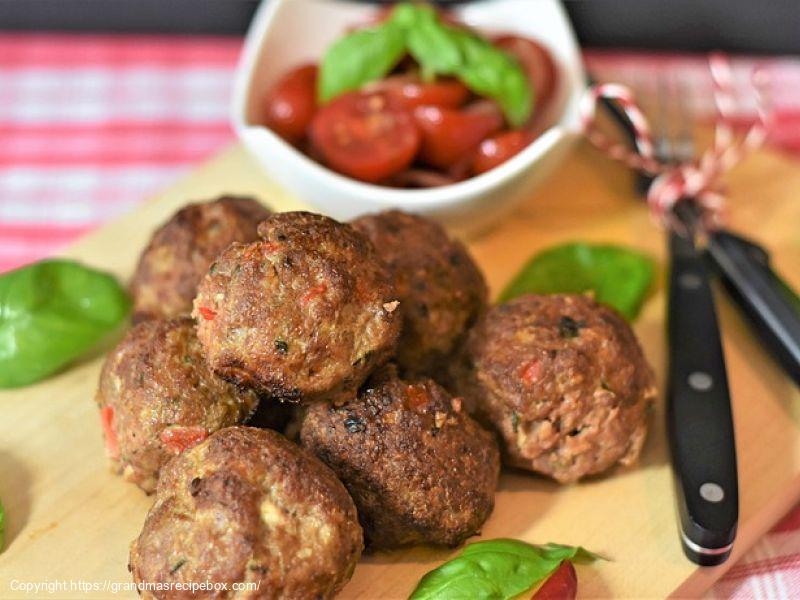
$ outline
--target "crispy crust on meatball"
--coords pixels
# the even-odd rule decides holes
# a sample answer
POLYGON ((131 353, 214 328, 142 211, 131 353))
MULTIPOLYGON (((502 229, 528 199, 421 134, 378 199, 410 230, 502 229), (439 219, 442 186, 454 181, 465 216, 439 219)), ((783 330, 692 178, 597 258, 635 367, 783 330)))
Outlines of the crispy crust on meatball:
POLYGON ((646 415, 656 396, 654 375, 631 328, 616 312, 584 295, 527 295, 492 308, 471 332, 465 347, 460 376, 453 377, 454 385, 467 399, 481 421, 495 428, 503 441, 504 459, 508 464, 549 476, 564 484, 605 471, 616 463, 631 465, 638 458, 646 436, 646 415))
POLYGON ((300 427, 300 443, 330 466, 347 487, 355 502, 370 547, 387 549, 415 543, 457 545, 478 531, 492 511, 500 466, 499 450, 493 437, 462 410, 460 398, 453 398, 434 381, 427 379, 412 382, 400 380, 391 366, 381 370, 370 379, 357 398, 340 407, 322 403, 308 407, 300 427))
POLYGON ((257 225, 272 213, 255 199, 244 197, 224 196, 212 201, 189 204, 178 211, 155 232, 140 258, 130 286, 134 304, 134 322, 152 318, 188 315, 191 311, 198 284, 217 255, 233 242, 249 242, 257 239, 257 225))
POLYGON ((403 324, 396 360, 402 371, 412 374, 423 374, 435 377, 452 353, 460 344, 468 328, 472 326, 486 307, 488 291, 482 274, 463 244, 450 238, 439 224, 420 216, 393 210, 358 218, 352 222, 352 226, 369 237, 391 272, 399 298, 403 324))
POLYGON ((325 398, 345 398, 354 392, 374 368, 384 363, 394 353, 400 325, 395 292, 385 268, 368 239, 348 226, 323 216, 304 212, 274 214, 259 226, 260 241, 249 244, 234 244, 220 255, 201 284, 193 313, 198 322, 198 334, 213 370, 227 379, 251 387, 268 396, 286 401, 308 402, 325 398))
POLYGON ((349 580, 362 551, 363 539, 353 501, 328 467, 276 432, 248 427, 232 427, 218 431, 202 443, 179 456, 164 468, 154 505, 149 512, 142 531, 131 547, 129 567, 136 583, 212 582, 229 584, 227 592, 196 594, 174 590, 146 593, 145 597, 178 599, 199 597, 269 599, 331 598, 349 580), (258 591, 235 592, 230 588, 234 582, 256 582, 258 591))
POLYGON ((149 320, 136 325, 107 357, 101 373, 96 399, 104 421, 107 450, 114 469, 148 493, 154 491, 161 467, 185 447, 201 440, 211 432, 241 422, 254 410, 258 402, 256 395, 248 390, 242 390, 214 375, 204 361, 191 319, 184 317, 170 320, 149 320))

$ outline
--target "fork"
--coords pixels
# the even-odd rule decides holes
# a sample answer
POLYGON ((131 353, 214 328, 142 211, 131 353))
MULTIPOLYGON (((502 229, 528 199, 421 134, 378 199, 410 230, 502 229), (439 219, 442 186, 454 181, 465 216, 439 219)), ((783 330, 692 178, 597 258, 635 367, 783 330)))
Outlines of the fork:
MULTIPOLYGON (((680 536, 684 552, 690 560, 704 566, 721 564, 730 554, 736 534, 738 518, 738 481, 734 430, 725 360, 710 280, 710 274, 700 241, 704 234, 697 203, 691 198, 685 198, 673 208, 673 215, 682 226, 683 232, 669 231, 668 236, 670 266, 668 308, 669 364, 667 386, 667 421, 680 521, 680 536)), ((654 147, 660 162, 677 163, 690 160, 695 152, 692 122, 680 82, 673 79, 661 79, 658 84, 656 108, 654 119, 654 147)))

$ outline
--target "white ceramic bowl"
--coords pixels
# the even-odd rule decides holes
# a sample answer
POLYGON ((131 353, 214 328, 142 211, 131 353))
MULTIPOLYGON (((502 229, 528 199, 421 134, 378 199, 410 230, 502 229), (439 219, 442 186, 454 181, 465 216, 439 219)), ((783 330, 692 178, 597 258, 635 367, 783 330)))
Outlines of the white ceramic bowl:
POLYGON ((232 110, 233 125, 239 137, 271 177, 292 193, 323 212, 341 220, 348 220, 360 214, 392 208, 398 208, 431 216, 462 234, 473 233, 489 226, 531 193, 561 159, 578 136, 578 102, 584 87, 584 74, 575 37, 565 13, 557 0, 481 0, 457 6, 453 10, 464 22, 481 31, 515 33, 533 38, 547 47, 556 62, 560 77, 554 103, 553 126, 517 155, 495 169, 455 184, 426 189, 396 189, 364 183, 341 175, 311 160, 260 123, 263 100, 268 89, 287 70, 302 63, 319 61, 326 48, 350 26, 365 21, 379 8, 375 5, 335 0, 269 0, 263 2, 250 27, 237 73, 232 110))

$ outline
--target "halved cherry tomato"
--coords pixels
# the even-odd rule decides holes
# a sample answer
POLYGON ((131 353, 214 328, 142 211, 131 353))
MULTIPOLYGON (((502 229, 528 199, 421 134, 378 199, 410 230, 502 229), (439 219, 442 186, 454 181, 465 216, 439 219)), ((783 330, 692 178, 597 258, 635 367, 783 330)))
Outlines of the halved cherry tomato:
POLYGON ((455 165, 469 156, 485 138, 499 130, 503 125, 503 117, 497 105, 492 102, 482 102, 474 107, 459 110, 447 109, 434 106, 421 106, 415 109, 414 116, 422 134, 422 144, 419 157, 429 165, 445 169, 455 165))
POLYGON ((481 174, 503 163, 518 153, 532 142, 532 135, 528 132, 522 130, 504 131, 482 141, 472 161, 471 170, 473 174, 481 174))
POLYGON ((208 431, 204 428, 200 426, 184 426, 174 425, 168 427, 161 431, 160 438, 161 441, 172 453, 179 454, 203 441, 208 435, 208 431))
POLYGON ((420 135, 410 112, 382 92, 356 92, 341 96, 319 110, 312 121, 310 131, 312 143, 328 166, 344 174, 366 182, 379 182, 405 169, 414 159, 420 144, 420 135))
POLYGON ((464 104, 470 94, 468 88, 458 80, 450 78, 443 78, 430 82, 422 82, 418 76, 412 75, 395 75, 369 85, 369 90, 384 91, 393 99, 410 109, 423 105, 431 105, 449 108, 457 108, 464 104))
POLYGON ((287 73, 272 87, 267 95, 265 102, 266 113, 265 124, 283 138, 294 144, 299 143, 305 135, 316 110, 316 89, 317 67, 313 65, 305 65, 292 70, 287 73))
POLYGON ((556 81, 556 68, 550 53, 541 45, 530 39, 512 35, 505 35, 494 38, 494 45, 513 55, 523 66, 534 89, 535 103, 533 119, 543 110, 552 97, 555 89, 556 81))
POLYGON ((570 561, 564 560, 557 569, 532 596, 531 600, 575 600, 577 593, 577 576, 574 567, 570 561))
POLYGON ((119 458, 119 449, 118 440, 114 426, 114 407, 107 405, 100 409, 101 422, 104 434, 105 444, 107 454, 110 458, 115 460, 119 458))

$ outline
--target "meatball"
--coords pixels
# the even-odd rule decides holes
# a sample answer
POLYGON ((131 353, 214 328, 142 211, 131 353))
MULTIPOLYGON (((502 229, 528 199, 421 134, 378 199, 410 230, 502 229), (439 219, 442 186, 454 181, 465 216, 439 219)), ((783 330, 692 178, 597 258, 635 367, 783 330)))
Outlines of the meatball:
POLYGON ((362 217, 352 222, 352 226, 370 238, 392 274, 397 291, 403 322, 396 360, 402 371, 412 374, 436 376, 463 339, 465 333, 485 309, 487 301, 487 286, 482 274, 462 243, 451 239, 440 225, 425 218, 394 210, 362 217))
POLYGON ((260 241, 249 244, 234 244, 221 254, 200 285, 193 313, 198 322, 198 335, 213 369, 228 380, 252 387, 265 395, 284 401, 307 402, 328 398, 345 398, 358 388, 372 370, 386 361, 394 353, 400 326, 395 292, 385 268, 368 239, 348 226, 323 216, 304 212, 274 214, 259 226, 260 241))
POLYGON ((160 469, 174 456, 218 429, 239 423, 248 417, 259 401, 252 391, 244 391, 214 375, 204 361, 192 320, 186 316, 170 320, 152 320, 143 322, 133 327, 107 358, 101 373, 96 399, 105 431, 107 452, 115 470, 150 494, 155 488, 160 469))
POLYGON ((144 593, 147 598, 234 598, 271 599, 330 598, 349 580, 362 551, 363 539, 353 501, 328 467, 275 431, 244 427, 231 427, 219 431, 168 464, 163 471, 154 504, 148 514, 141 533, 131 546, 129 568, 136 583, 173 584, 171 589, 144 593), (174 584, 193 582, 227 583, 227 591, 202 593, 176 590, 174 584), (232 590, 234 583, 248 583, 258 588, 245 593, 232 590))
POLYGON ((321 403, 308 407, 300 425, 300 443, 330 466, 345 485, 355 501, 367 541, 372 549, 388 549, 410 544, 427 543, 455 546, 478 531, 492 511, 500 466, 499 450, 493 437, 462 410, 460 399, 452 397, 432 380, 405 381, 397 377, 395 369, 391 365, 377 372, 353 400, 339 407, 321 403))
POLYGON ((248 242, 257 240, 257 224, 269 216, 270 211, 252 198, 225 196, 213 201, 187 205, 176 213, 155 232, 141 256, 130 286, 134 307, 134 323, 149 318, 167 318, 189 314, 200 281, 217 255, 233 242, 248 242))
POLYGON ((508 464, 542 474, 564 483, 603 472, 616 463, 628 465, 636 461, 644 443, 648 409, 656 397, 654 376, 629 325, 613 310, 583 295, 526 295, 492 308, 471 332, 465 345, 461 376, 451 378, 481 421, 496 429, 503 441, 504 459, 508 464))

